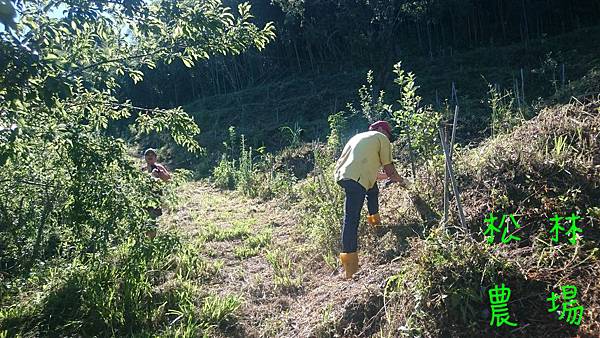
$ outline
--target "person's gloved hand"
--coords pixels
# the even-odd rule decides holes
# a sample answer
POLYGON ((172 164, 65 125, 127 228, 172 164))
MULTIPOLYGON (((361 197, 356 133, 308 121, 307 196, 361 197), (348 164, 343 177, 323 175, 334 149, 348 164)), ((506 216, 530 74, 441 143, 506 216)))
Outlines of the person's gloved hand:
POLYGON ((402 187, 406 189, 410 189, 412 185, 412 184, 408 179, 402 178, 402 181, 397 183, 401 184, 399 185, 402 187))
POLYGON ((393 182, 391 179, 388 179, 383 182, 384 188, 386 188, 390 186, 393 182))
POLYGON ((380 171, 379 173, 378 171, 377 180, 380 181, 384 181, 390 178, 384 173, 386 172, 380 171))
POLYGON ((399 184, 402 188, 408 189, 410 188, 412 184, 409 180, 402 178, 398 181, 394 181, 390 179, 384 182, 384 187, 387 187, 392 184, 395 183, 399 184))

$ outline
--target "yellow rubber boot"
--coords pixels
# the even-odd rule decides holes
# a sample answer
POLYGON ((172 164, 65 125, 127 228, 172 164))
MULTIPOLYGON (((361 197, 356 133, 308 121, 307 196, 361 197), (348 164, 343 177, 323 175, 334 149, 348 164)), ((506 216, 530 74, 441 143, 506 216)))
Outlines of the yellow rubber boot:
POLYGON ((382 225, 381 224, 381 219, 378 213, 373 215, 368 215, 367 218, 368 223, 372 226, 382 225))
POLYGON ((359 264, 357 252, 352 252, 354 253, 341 253, 340 255, 340 259, 342 264, 344 268, 345 274, 346 279, 351 279, 353 275, 353 274, 357 272, 359 267, 358 262, 359 264))

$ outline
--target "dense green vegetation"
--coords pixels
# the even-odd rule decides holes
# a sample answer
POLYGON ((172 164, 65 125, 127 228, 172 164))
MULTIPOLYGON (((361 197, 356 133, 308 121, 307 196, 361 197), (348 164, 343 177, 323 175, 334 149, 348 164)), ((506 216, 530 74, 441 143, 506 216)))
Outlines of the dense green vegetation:
MULTIPOLYGON (((567 103, 572 95, 594 94, 594 81, 600 68, 597 57, 600 44, 598 28, 590 28, 555 37, 507 46, 480 48, 457 52, 452 56, 439 56, 433 60, 417 55, 399 55, 395 61, 402 60, 402 68, 416 74, 415 84, 420 87, 418 92, 424 105, 431 104, 438 112, 453 111, 452 86, 454 82, 460 110, 457 138, 461 143, 478 142, 491 135, 491 122, 490 85, 503 97, 508 92, 512 92, 513 104, 516 108, 520 105, 526 118, 531 118, 536 106, 545 106, 549 101, 567 103), (516 85, 522 93, 520 69, 524 71, 525 103, 516 99, 516 85), (562 64, 565 68, 564 85, 562 81, 562 64), (586 76, 589 81, 584 84, 579 80, 586 76)), ((328 116, 346 109, 346 102, 358 103, 357 89, 366 83, 366 74, 371 66, 352 66, 340 71, 335 69, 312 73, 306 72, 298 74, 287 71, 277 75, 275 79, 231 93, 207 96, 186 104, 185 108, 203 128, 198 141, 209 150, 207 160, 214 164, 220 160, 219 152, 223 152, 222 142, 227 141, 228 135, 223 126, 235 125, 237 133, 246 135, 246 145, 256 148, 264 146, 271 152, 290 145, 289 133, 281 129, 282 125, 301 130, 299 137, 302 141, 325 140, 328 131, 327 124, 328 116)), ((388 105, 397 103, 399 86, 394 83, 393 63, 386 69, 373 71, 373 96, 377 97, 379 78, 385 73, 389 80, 385 89, 388 105)), ((173 161, 181 165, 204 162, 206 159, 192 161, 189 157, 177 156, 178 151, 174 150, 164 154, 173 157, 173 161)), ((204 168, 204 175, 208 174, 207 165, 201 163, 198 168, 204 168)))
POLYGON ((75 336, 368 336, 397 337, 598 335, 600 289, 588 281, 600 278, 598 248, 600 134, 600 4, 593 2, 522 0, 267 1, 119 0, 0 0, 0 289, 0 337, 75 336), (400 172, 414 183, 408 191, 393 186, 382 189, 381 200, 384 228, 360 228, 363 289, 332 279, 338 263, 343 191, 331 179, 335 161, 347 139, 379 118, 391 121, 395 130, 394 156, 400 172), (459 111, 453 166, 464 206, 467 227, 462 227, 454 210, 443 223, 444 160, 438 128, 450 131, 454 111, 459 111), (543 296, 567 282, 579 287, 587 318, 580 327, 568 326, 547 314, 543 296), (517 214, 525 220, 524 240, 514 245, 489 245, 481 234, 482 216, 489 212, 517 214), (523 326, 515 332, 490 328, 487 292, 493 283, 510 283, 518 300, 510 312, 523 326), (581 214, 585 232, 574 246, 566 242, 552 243, 544 226, 555 212, 581 214), (158 146, 160 157, 175 171, 171 182, 156 181, 140 170, 139 149, 158 146), (163 209, 157 238, 145 235, 158 222, 147 210, 163 209))
MULTIPOLYGON (((161 249, 160 243, 147 243, 144 234, 150 218, 145 209, 160 206, 160 190, 170 189, 144 175, 128 153, 128 143, 108 132, 109 125, 121 120, 131 120, 130 126, 139 134, 166 133, 173 142, 192 152, 199 151, 199 146, 194 137, 199 131, 192 118, 179 108, 169 109, 138 107, 129 100, 116 98, 126 76, 136 83, 143 80, 143 70, 155 67, 158 62, 168 63, 178 59, 189 67, 214 55, 239 54, 251 46, 262 48, 274 38, 274 28, 270 23, 261 28, 251 23, 250 5, 240 4, 235 12, 223 6, 220 1, 154 1, 99 1, 27 1, 14 3, 18 16, 16 25, 9 25, 12 15, 2 21, 7 27, 1 34, 0 67, 0 188, 3 192, 0 204, 0 270, 2 277, 2 327, 29 334, 49 335, 81 332, 92 335, 102 332, 118 335, 141 332, 151 327, 161 331, 167 321, 164 313, 150 320, 157 303, 147 293, 153 282, 147 273, 172 252, 161 249), (15 302, 30 292, 34 292, 34 300, 28 300, 26 308, 15 302)), ((2 2, 3 10, 14 5, 10 2, 2 2)))

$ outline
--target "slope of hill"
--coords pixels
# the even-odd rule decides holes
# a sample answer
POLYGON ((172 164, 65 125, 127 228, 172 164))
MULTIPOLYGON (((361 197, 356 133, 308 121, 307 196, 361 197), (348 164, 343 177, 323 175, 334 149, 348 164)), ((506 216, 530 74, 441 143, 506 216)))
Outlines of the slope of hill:
MULTIPOLYGON (((321 198, 333 200, 331 207, 341 209, 338 192, 310 188, 314 184, 319 185, 329 177, 317 169, 296 186, 297 197, 284 196, 268 201, 244 197, 238 192, 220 191, 201 183, 190 183, 182 188, 183 204, 163 219, 167 231, 177 231, 198 244, 198 254, 221 267, 208 283, 200 284, 205 293, 243 299, 242 305, 228 321, 212 329, 211 335, 241 337, 530 337, 597 337, 600 332, 600 289, 596 281, 600 276, 600 229, 598 225, 600 197, 597 192, 600 184, 600 101, 594 100, 548 107, 535 118, 512 131, 487 140, 477 147, 457 149, 456 170, 470 233, 456 226, 459 222, 453 211, 447 229, 423 217, 414 202, 418 196, 440 217, 442 171, 420 170, 413 190, 407 191, 393 185, 381 190, 383 228, 369 228, 361 222, 360 248, 361 270, 353 280, 342 281, 338 264, 314 236, 320 217, 328 217, 324 209, 319 216, 309 210, 321 198), (548 297, 566 285, 577 286, 577 299, 584 309, 581 326, 569 324, 550 311, 548 297), (521 239, 504 245, 498 238, 490 245, 484 236, 484 219, 491 211, 497 215, 514 214, 522 227, 511 233, 521 239), (511 320, 518 326, 498 328, 490 325, 491 309, 488 290, 502 283, 512 290, 508 306, 511 320), (572 213, 582 216, 577 223, 582 230, 573 245, 563 233, 557 243, 552 242, 551 219, 555 214, 567 216, 572 213)), ((338 228, 340 214, 334 211, 328 222, 333 229, 338 228)), ((340 230, 329 233, 331 242, 336 242, 340 230)))
MULTIPOLYGON (((488 84, 497 85, 500 90, 514 90, 516 85, 522 93, 521 72, 522 68, 525 99, 530 106, 535 106, 553 97, 563 103, 568 102, 570 95, 593 94, 592 88, 575 87, 581 78, 598 73, 600 68, 600 26, 581 30, 556 37, 503 47, 482 48, 433 59, 408 55, 402 58, 404 68, 415 73, 420 95, 424 98, 424 103, 433 105, 439 110, 443 110, 445 100, 452 101, 452 82, 457 90, 457 96, 461 109, 461 122, 457 137, 460 142, 480 141, 487 135, 491 112, 489 105, 488 84)), ((228 138, 223 127, 236 126, 239 133, 246 134, 250 144, 254 146, 266 145, 268 150, 276 150, 286 146, 288 137, 281 127, 288 126, 302 128, 301 139, 305 141, 324 139, 327 134, 327 117, 331 114, 346 109, 346 103, 354 100, 358 89, 365 81, 366 69, 349 69, 342 72, 335 70, 329 72, 294 74, 273 74, 271 81, 238 92, 201 98, 185 106, 185 110, 194 116, 203 131, 199 141, 212 153, 220 150, 221 143, 228 138)), ((396 102, 398 88, 392 82, 392 64, 386 70, 375 73, 374 90, 385 89, 388 103, 396 102)), ((527 117, 532 117, 532 109, 527 117)))

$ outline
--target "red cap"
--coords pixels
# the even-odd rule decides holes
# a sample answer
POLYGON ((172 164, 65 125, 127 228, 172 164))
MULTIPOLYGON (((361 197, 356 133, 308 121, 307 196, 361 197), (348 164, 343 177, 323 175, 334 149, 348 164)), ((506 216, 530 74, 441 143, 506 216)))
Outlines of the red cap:
POLYGON ((372 131, 377 129, 380 128, 384 129, 390 136, 391 134, 391 128, 388 122, 381 120, 374 123, 369 126, 369 130, 372 131))

